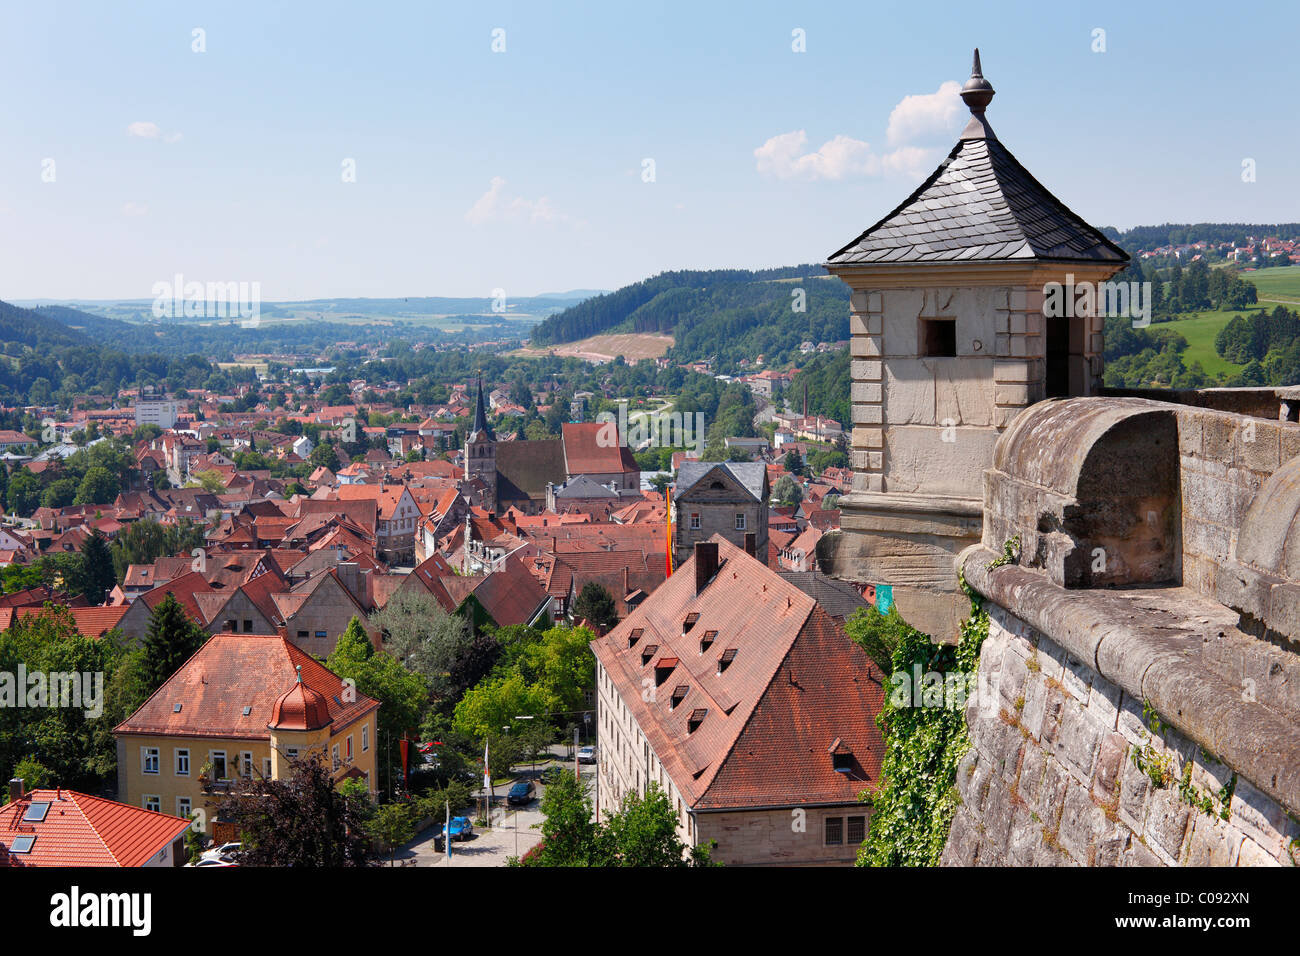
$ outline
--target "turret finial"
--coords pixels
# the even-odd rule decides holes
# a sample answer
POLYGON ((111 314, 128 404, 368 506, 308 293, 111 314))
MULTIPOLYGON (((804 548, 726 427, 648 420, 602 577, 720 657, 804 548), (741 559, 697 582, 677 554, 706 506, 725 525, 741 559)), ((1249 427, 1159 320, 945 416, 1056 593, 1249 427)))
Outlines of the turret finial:
POLYGON ((984 118, 985 110, 995 94, 995 90, 982 73, 979 49, 975 48, 971 76, 962 88, 960 94, 972 113, 972 118, 960 138, 965 139, 995 139, 993 133, 984 118))

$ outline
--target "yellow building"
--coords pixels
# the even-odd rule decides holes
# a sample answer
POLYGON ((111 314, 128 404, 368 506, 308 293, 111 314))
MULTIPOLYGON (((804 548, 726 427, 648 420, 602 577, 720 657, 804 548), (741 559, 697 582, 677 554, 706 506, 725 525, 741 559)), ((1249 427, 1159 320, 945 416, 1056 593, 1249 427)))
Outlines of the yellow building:
POLYGON ((376 793, 378 702, 360 693, 281 635, 221 633, 213 637, 129 718, 116 727, 119 801, 183 817, 198 811, 201 826, 218 840, 237 838, 214 825, 219 802, 240 778, 283 778, 289 760, 315 749, 329 760, 337 780, 359 776, 376 793))

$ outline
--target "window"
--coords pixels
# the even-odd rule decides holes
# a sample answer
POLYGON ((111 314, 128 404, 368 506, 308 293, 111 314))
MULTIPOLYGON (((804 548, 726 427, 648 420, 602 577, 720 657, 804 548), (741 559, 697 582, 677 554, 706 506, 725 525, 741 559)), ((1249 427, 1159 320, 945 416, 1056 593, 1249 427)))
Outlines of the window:
POLYGON ((192 806, 190 797, 178 797, 176 803, 177 812, 176 815, 183 818, 188 818, 192 812, 192 806))
POLYGON ((844 840, 843 828, 844 820, 842 817, 827 817, 824 823, 824 841, 826 846, 838 846, 843 844, 844 840))
POLYGON ((142 761, 142 772, 146 774, 159 774, 159 769, 160 754, 159 748, 153 747, 141 747, 142 761))
POLYGON ((253 629, 253 621, 250 619, 243 619, 243 629, 245 633, 251 633, 253 629))
POLYGON ((701 654, 708 650, 716 638, 718 632, 714 629, 706 630, 700 640, 700 652, 701 654))
POLYGON ((142 806, 145 810, 155 812, 161 812, 161 801, 159 795, 144 795, 142 806))
POLYGON ((956 323, 954 318, 921 319, 920 341, 922 355, 929 357, 953 357, 957 356, 956 343, 956 323))
POLYGON ((306 639, 308 636, 308 630, 297 630, 297 637, 300 639, 306 639))
POLYGON ((674 690, 671 697, 670 709, 674 709, 681 704, 688 691, 688 685, 678 685, 674 690))
POLYGON ((176 749, 174 753, 175 759, 175 775, 180 776, 188 776, 190 773, 190 755, 188 749, 176 749))
POLYGON ((332 748, 332 769, 336 771, 340 768, 340 762, 339 747, 336 743, 332 748))
POLYGON ((272 778, 272 759, 268 756, 263 759, 263 777, 268 780, 272 778))
POLYGON ((735 530, 746 530, 746 516, 742 513, 737 513, 735 516, 735 530))
POLYGON ((324 639, 328 637, 327 631, 321 630, 315 631, 315 637, 319 639, 324 639))
POLYGON ((729 648, 724 651, 719 660, 718 669, 719 674, 726 670, 734 660, 737 653, 737 648, 729 648))
POLYGON ((213 768, 213 778, 216 780, 227 780, 226 751, 213 751, 210 755, 213 768))
POLYGON ((865 825, 866 817, 864 816, 850 816, 846 818, 847 828, 847 842, 854 845, 861 844, 865 839, 865 825))
POLYGON ((699 513, 691 513, 689 520, 689 528, 693 530, 698 530, 701 528, 700 517, 699 513))
POLYGON ((697 708, 690 713, 687 724, 688 733, 693 733, 702 723, 708 712, 707 708, 697 708))
POLYGON ((241 775, 246 779, 251 779, 253 772, 253 756, 251 752, 241 752, 240 759, 241 775))
POLYGON ((369 748, 369 728, 368 724, 363 726, 361 736, 361 749, 363 753, 367 752, 369 748))
POLYGON ((287 759, 292 760, 297 758, 299 752, 297 748, 286 748, 286 755, 287 759))
POLYGON ((345 740, 345 759, 349 762, 351 762, 353 757, 353 739, 352 735, 348 735, 345 740))

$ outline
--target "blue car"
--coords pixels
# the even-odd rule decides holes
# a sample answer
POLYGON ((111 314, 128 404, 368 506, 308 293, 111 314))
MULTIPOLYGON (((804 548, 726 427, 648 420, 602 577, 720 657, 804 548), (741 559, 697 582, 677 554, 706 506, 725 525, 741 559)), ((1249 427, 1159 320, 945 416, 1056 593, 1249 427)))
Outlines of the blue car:
POLYGON ((463 816, 451 817, 450 825, 448 829, 451 839, 455 841, 462 841, 469 838, 473 833, 473 827, 470 818, 463 816))

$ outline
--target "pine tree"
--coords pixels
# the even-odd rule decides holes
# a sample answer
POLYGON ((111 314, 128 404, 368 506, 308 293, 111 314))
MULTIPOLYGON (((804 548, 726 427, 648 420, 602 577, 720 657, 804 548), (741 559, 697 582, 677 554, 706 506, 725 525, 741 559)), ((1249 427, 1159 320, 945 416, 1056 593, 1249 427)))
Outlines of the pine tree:
POLYGON ((142 646, 144 653, 144 678, 150 694, 163 684, 187 660, 199 649, 209 636, 189 618, 180 603, 169 592, 153 611, 142 646))
POLYGON ((107 594, 117 584, 116 575, 109 546, 105 537, 99 529, 94 529, 81 548, 82 570, 82 592, 90 605, 102 605, 107 594))

